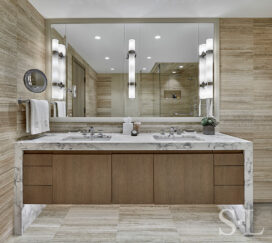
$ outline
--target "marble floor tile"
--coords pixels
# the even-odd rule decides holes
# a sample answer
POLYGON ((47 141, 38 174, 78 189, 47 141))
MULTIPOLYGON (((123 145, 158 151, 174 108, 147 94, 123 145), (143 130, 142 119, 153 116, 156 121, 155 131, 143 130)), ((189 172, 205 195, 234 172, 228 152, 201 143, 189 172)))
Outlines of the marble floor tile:
POLYGON ((23 236, 10 238, 8 243, 97 243, 144 243, 148 242, 153 243, 235 243, 239 242, 258 243, 272 243, 272 204, 258 204, 254 206, 254 217, 255 231, 259 231, 263 226, 265 230, 263 236, 247 237, 244 236, 237 230, 234 235, 228 236, 219 235, 219 226, 225 232, 230 232, 230 227, 220 221, 218 215, 219 209, 213 205, 53 205, 47 206, 39 216, 26 231, 23 236))

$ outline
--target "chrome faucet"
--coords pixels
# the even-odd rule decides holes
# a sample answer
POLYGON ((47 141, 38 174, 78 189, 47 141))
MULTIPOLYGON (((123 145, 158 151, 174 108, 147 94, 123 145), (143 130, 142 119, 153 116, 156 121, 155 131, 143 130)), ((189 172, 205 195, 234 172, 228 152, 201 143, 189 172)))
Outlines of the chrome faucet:
POLYGON ((176 130, 173 126, 172 128, 171 126, 169 134, 172 136, 173 136, 176 130))
POLYGON ((89 130, 91 136, 94 136, 95 132, 94 127, 92 125, 89 130))
POLYGON ((102 138, 104 135, 103 134, 103 130, 98 130, 98 137, 102 138))

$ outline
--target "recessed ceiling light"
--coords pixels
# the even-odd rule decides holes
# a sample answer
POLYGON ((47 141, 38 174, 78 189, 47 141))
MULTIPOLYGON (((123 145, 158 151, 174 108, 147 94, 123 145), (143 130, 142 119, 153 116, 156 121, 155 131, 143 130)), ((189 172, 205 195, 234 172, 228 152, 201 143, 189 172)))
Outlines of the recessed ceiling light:
POLYGON ((161 36, 159 35, 157 35, 153 38, 157 39, 161 39, 161 36))
POLYGON ((184 67, 181 65, 178 67, 181 69, 184 67))
POLYGON ((148 69, 145 67, 143 67, 142 70, 144 70, 144 71, 148 69))
POLYGON ((109 57, 105 57, 105 60, 109 60, 111 58, 109 57))
POLYGON ((101 39, 101 36, 95 36, 94 39, 99 40, 101 39))
POLYGON ((176 74, 176 71, 172 71, 173 74, 176 74))
POLYGON ((111 71, 114 71, 116 69, 114 68, 110 68, 111 71))
POLYGON ((149 57, 148 55, 147 59, 151 59, 150 55, 149 57))

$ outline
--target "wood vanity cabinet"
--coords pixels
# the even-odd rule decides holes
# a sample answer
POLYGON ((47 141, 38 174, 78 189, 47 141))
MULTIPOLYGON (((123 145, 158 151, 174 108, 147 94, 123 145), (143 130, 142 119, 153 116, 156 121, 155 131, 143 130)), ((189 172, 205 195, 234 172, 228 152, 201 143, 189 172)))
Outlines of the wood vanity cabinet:
POLYGON ((25 154, 23 158, 23 202, 26 204, 49 204, 53 203, 52 197, 53 187, 52 157, 52 154, 36 154, 25 154))
POLYGON ((139 203, 143 204, 154 203, 153 194, 153 154, 112 154, 112 202, 119 204, 139 203))
POLYGON ((104 204, 111 203, 111 154, 106 154, 53 154, 53 203, 60 204, 104 204))
POLYGON ((244 157, 242 152, 236 152, 238 153, 230 152, 214 152, 214 204, 243 204, 244 202, 244 157))
POLYGON ((154 158, 154 195, 155 203, 160 204, 213 204, 213 154, 156 154, 154 158))
POLYGON ((24 153, 23 162, 23 192, 24 204, 107 204, 111 203, 122 204, 204 204, 244 204, 244 157, 242 152, 238 151, 223 152, 203 151, 165 151, 117 152, 65 151, 31 152, 24 153))

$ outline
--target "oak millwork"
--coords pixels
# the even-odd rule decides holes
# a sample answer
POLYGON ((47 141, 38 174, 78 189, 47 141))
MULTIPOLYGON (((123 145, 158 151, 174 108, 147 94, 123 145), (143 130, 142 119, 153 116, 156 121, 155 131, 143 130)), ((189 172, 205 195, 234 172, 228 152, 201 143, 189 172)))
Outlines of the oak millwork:
POLYGON ((111 152, 107 151, 66 151, 49 151, 44 154, 33 151, 33 155, 28 152, 25 156, 28 166, 24 166, 23 177, 24 188, 26 192, 24 196, 24 202, 35 204, 44 201, 44 203, 67 204, 102 204, 106 203, 129 204, 133 203, 138 204, 148 203, 163 204, 229 204, 242 202, 244 189, 244 166, 227 164, 237 164, 237 155, 242 154, 235 152, 226 152, 222 153, 209 151, 136 151, 111 152), (225 165, 215 165, 218 157, 222 161, 224 155, 229 156, 225 165), (40 155, 43 159, 39 166, 34 166, 40 155), (49 162, 54 166, 42 166, 49 162))
POLYGON ((112 157, 112 203, 153 203, 153 154, 113 154, 112 157))
POLYGON ((244 185, 244 166, 215 166, 214 169, 214 174, 215 182, 214 180, 215 185, 244 185))
POLYGON ((24 167, 23 170, 23 174, 24 178, 23 183, 25 185, 52 185, 52 167, 24 167))
POLYGON ((244 158, 243 153, 221 153, 219 154, 215 153, 214 156, 214 164, 217 165, 243 165, 244 163, 244 158))
POLYGON ((53 203, 52 198, 53 193, 52 192, 52 186, 30 186, 24 185, 23 188, 23 200, 24 204, 51 204, 53 203))
POLYGON ((240 204, 244 204, 244 187, 242 186, 215 186, 214 203, 217 204, 240 204))
POLYGON ((58 154, 53 154, 53 203, 72 204, 105 203, 111 203, 111 159, 110 155, 88 155, 58 154))
POLYGON ((154 156, 154 191, 155 203, 162 204, 168 204, 166 203, 175 204, 213 204, 213 154, 160 154, 154 156))
POLYGON ((40 154, 36 153, 38 154, 24 154, 23 159, 23 165, 24 167, 29 166, 52 166, 52 155, 50 154, 40 154))

